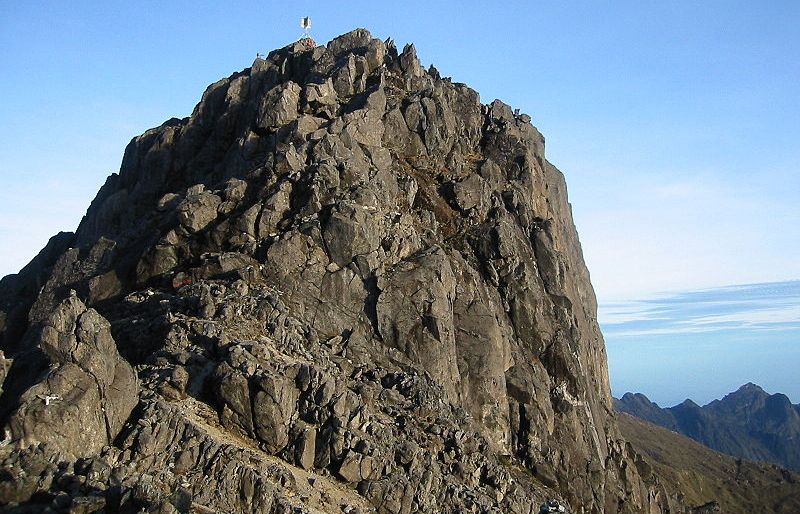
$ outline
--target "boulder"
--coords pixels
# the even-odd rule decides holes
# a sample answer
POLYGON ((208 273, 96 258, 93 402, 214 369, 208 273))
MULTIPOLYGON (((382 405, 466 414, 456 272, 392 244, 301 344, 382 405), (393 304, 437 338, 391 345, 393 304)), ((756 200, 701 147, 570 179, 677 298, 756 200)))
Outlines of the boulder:
POLYGON ((138 401, 138 380, 131 366, 120 357, 110 331, 110 324, 93 309, 88 309, 76 296, 70 296, 58 305, 52 314, 42 325, 37 345, 46 355, 50 363, 46 376, 20 396, 20 407, 14 412, 8 422, 11 437, 24 445, 44 443, 76 458, 95 455, 104 447, 110 444, 119 433, 138 401))

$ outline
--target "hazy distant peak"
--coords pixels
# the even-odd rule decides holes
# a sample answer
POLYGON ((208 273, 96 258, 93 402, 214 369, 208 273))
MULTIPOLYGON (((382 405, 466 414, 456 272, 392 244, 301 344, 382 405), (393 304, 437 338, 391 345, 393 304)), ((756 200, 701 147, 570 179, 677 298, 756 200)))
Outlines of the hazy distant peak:
POLYGON ((800 469, 800 449, 795 442, 800 439, 800 405, 793 405, 787 396, 781 393, 770 394, 754 383, 747 383, 733 392, 702 407, 690 399, 672 407, 664 409, 649 401, 641 393, 627 393, 614 404, 618 410, 673 430, 692 438, 716 450, 746 459, 768 461, 783 465, 793 469, 800 469))
POLYGON ((743 385, 732 394, 750 392, 761 393, 768 394, 760 386, 751 382, 749 382, 743 385))
POLYGON ((678 405, 672 408, 680 407, 685 408, 696 409, 700 409, 701 407, 696 403, 692 400, 687 398, 682 402, 678 405))
POLYGON ((621 399, 629 401, 641 401, 649 403, 654 403, 646 395, 642 393, 626 392, 621 399))

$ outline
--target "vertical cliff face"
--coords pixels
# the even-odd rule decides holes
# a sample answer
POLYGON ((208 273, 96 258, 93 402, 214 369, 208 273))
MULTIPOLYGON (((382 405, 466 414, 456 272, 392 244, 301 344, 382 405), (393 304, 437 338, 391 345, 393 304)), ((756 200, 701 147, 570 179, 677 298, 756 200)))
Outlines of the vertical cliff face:
POLYGON ((131 141, 120 169, 100 190, 75 234, 59 235, 21 275, 3 278, 0 300, 6 383, 0 402, 12 444, 4 449, 6 469, 67 462, 35 486, 18 477, 14 492, 0 489, 8 501, 36 501, 35 488, 46 488, 53 498, 101 497, 105 508, 178 508, 193 503, 216 511, 260 508, 339 512, 341 504, 381 512, 535 512, 543 498, 560 497, 576 512, 664 512, 674 504, 636 456, 620 436, 613 419, 603 340, 596 321, 596 303, 572 219, 563 175, 544 158, 544 139, 529 120, 499 101, 481 105, 477 92, 422 68, 411 45, 401 51, 359 29, 318 48, 299 42, 255 61, 252 67, 210 86, 190 118, 171 120, 131 141), (97 392, 80 396, 87 412, 110 412, 103 402, 115 394, 113 421, 96 421, 106 431, 91 444, 73 445, 74 428, 41 429, 43 417, 66 405, 77 383, 53 382, 54 373, 70 365, 94 380, 97 392), (64 489, 65 475, 85 477, 73 491, 64 489), (88 465, 108 470, 103 479, 88 480, 88 465), (82 358, 102 360, 102 373, 82 358))

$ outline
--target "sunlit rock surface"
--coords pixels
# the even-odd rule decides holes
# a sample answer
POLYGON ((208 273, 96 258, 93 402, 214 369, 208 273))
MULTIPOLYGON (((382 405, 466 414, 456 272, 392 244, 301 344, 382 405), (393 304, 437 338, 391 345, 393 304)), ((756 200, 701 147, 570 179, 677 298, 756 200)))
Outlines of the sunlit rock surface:
POLYGON ((651 473, 637 470, 634 451, 620 436, 613 417, 604 346, 595 317, 596 303, 573 223, 562 174, 544 158, 544 139, 526 116, 499 101, 482 105, 476 92, 422 67, 412 45, 399 50, 359 29, 322 46, 291 45, 210 86, 189 118, 173 119, 135 138, 126 149, 120 172, 108 178, 74 234, 59 234, 26 269, 0 282, 0 330, 4 349, 2 418, 9 429, 2 450, 1 501, 22 509, 146 512, 537 512, 544 501, 556 498, 572 512, 676 512, 678 505, 651 473))

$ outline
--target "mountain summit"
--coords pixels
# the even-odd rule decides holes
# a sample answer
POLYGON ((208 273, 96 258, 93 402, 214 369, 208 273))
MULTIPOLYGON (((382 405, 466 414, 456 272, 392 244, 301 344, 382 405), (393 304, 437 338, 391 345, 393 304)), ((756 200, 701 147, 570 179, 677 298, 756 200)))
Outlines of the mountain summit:
POLYGON ((119 170, 101 188, 75 233, 59 233, 23 271, 0 281, 0 333, 2 344, 0 414, 5 429, 0 500, 25 512, 46 508, 74 512, 534 512, 544 500, 555 500, 575 512, 677 512, 677 491, 667 490, 620 435, 613 414, 603 341, 596 320, 596 302, 571 216, 563 175, 544 158, 544 139, 527 117, 499 101, 482 105, 476 92, 422 67, 411 44, 401 51, 359 29, 316 48, 302 42, 274 51, 245 70, 210 85, 190 117, 170 120, 130 141, 119 170))
POLYGON ((768 461, 800 472, 800 405, 793 405, 785 395, 779 393, 770 395, 757 385, 749 383, 720 399, 701 407, 690 400, 669 408, 662 408, 641 394, 627 393, 614 404, 618 410, 680 433, 698 441, 713 449, 734 456, 756 461, 768 461))

